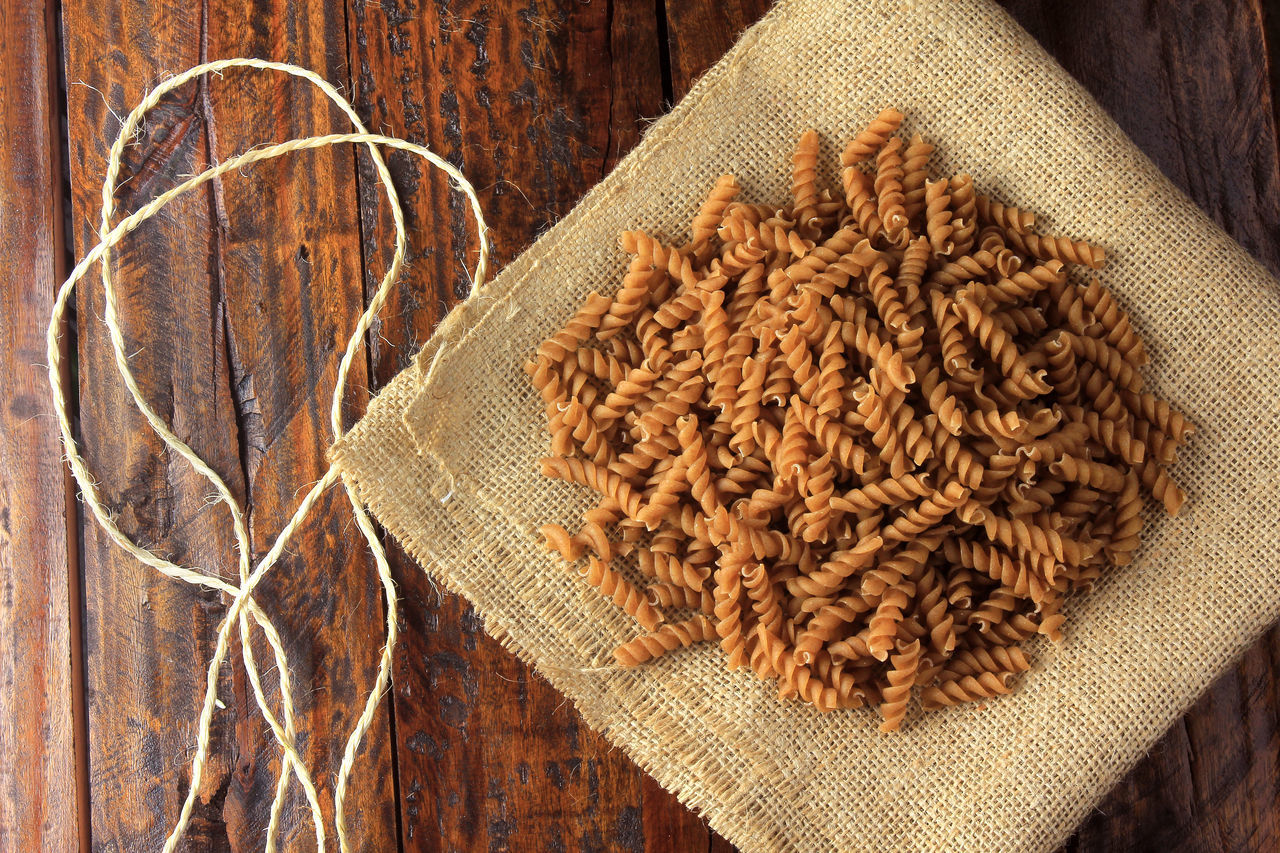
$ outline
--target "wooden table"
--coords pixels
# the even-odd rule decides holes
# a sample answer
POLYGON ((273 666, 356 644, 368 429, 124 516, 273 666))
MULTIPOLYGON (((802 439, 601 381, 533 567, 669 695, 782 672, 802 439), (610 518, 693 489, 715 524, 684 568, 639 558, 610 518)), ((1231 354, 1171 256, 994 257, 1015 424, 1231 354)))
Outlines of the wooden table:
MULTIPOLYGON (((0 433, 0 850, 157 850, 187 790, 193 719, 224 600, 165 579, 121 555, 79 510, 61 465, 43 374, 43 332, 54 288, 96 229, 98 188, 118 119, 160 75, 207 59, 248 54, 299 63, 342 85, 374 128, 426 143, 462 167, 478 187, 503 265, 574 204, 767 6, 762 0, 568 0, 380 2, 5 0, 0 85, 0 265, 11 279, 0 295, 0 368, 6 378, 0 433)), ((327 406, 339 350, 388 259, 391 231, 367 157, 336 148, 262 166, 181 202, 116 253, 127 340, 146 395, 249 504, 254 548, 260 553, 324 464, 327 406)), ((730 847, 582 722, 562 698, 486 636, 464 601, 437 594, 415 564, 392 553, 404 604, 394 689, 380 708, 349 804, 361 850, 724 850, 730 847)), ((1280 187, 1274 107, 1280 14, 1259 0, 1167 0, 1161 3, 1010 0, 1007 8, 1085 85, 1177 184, 1273 271, 1280 272, 1280 187)), ((1214 685, 1087 821, 1069 850, 1273 850, 1280 844, 1280 631, 1273 629, 1214 685)), ((339 497, 330 497, 260 595, 280 618, 304 694, 299 703, 311 766, 334 767, 359 698, 372 682, 382 611, 372 564, 339 497)), ((102 289, 87 285, 76 298, 77 324, 65 340, 80 394, 73 403, 86 454, 125 530, 182 561, 233 573, 230 526, 223 508, 206 505, 207 486, 151 439, 118 387, 102 322, 102 289)), ((275 77, 241 75, 168 98, 129 154, 118 206, 132 210, 184 174, 262 141, 329 131, 338 119, 313 92, 275 77)), ((392 298, 353 377, 349 420, 410 358, 465 284, 462 262, 471 260, 465 209, 437 175, 397 156, 390 158, 413 231, 411 272, 392 298)), ((272 739, 248 696, 242 662, 224 667, 212 762, 189 835, 190 850, 259 849, 278 761, 272 739)), ((310 830, 295 798, 287 814, 284 849, 309 849, 310 830)))

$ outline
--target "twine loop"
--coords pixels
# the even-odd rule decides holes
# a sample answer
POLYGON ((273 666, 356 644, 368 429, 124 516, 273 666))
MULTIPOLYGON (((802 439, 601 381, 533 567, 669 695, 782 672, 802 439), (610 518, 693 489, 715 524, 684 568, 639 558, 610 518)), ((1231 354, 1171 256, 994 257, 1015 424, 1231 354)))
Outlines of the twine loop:
MULTIPOLYGON (((273 567, 322 494, 340 478, 332 464, 308 491, 263 557, 253 565, 245 512, 221 477, 173 431, 146 401, 129 365, 110 268, 110 249, 176 198, 194 190, 228 172, 294 152, 350 143, 366 145, 392 212, 396 234, 393 260, 345 346, 331 400, 330 422, 334 440, 342 438, 341 405, 353 357, 403 269, 407 243, 405 219, 379 146, 413 153, 446 173, 469 201, 477 225, 479 253, 468 300, 474 297, 487 274, 489 251, 487 229, 475 190, 459 170, 424 146, 368 131, 347 99, 316 73, 292 64, 237 57, 197 65, 157 86, 128 114, 112 146, 103 186, 99 241, 77 264, 56 294, 46 340, 50 383, 59 430, 70 469, 94 520, 118 546, 144 564, 175 580, 219 591, 231 597, 208 668, 189 786, 179 817, 164 844, 164 853, 175 850, 188 825, 209 756, 212 717, 219 704, 216 682, 236 629, 254 698, 282 751, 282 764, 271 808, 265 848, 274 852, 285 796, 294 775, 301 785, 312 816, 318 849, 325 849, 326 831, 316 785, 298 750, 289 663, 280 634, 254 598, 254 591, 273 567), (63 360, 58 343, 69 297, 94 264, 100 264, 105 300, 104 320, 113 349, 116 367, 133 402, 163 443, 211 483, 232 517, 238 559, 239 583, 231 583, 203 569, 181 566, 134 542, 116 525, 77 446, 70 421, 61 368, 63 360), (220 73, 233 67, 282 72, 317 86, 347 117, 356 131, 295 139, 252 149, 221 162, 169 189, 112 227, 115 193, 125 148, 143 118, 168 93, 202 75, 220 73), (279 680, 282 720, 271 710, 250 642, 254 625, 261 631, 271 649, 279 680)), ((343 483, 355 520, 373 555, 386 600, 386 636, 373 685, 345 744, 334 790, 334 830, 343 853, 349 850, 344 801, 357 753, 390 680, 392 654, 397 638, 396 614, 398 599, 387 558, 372 522, 350 485, 343 483)))

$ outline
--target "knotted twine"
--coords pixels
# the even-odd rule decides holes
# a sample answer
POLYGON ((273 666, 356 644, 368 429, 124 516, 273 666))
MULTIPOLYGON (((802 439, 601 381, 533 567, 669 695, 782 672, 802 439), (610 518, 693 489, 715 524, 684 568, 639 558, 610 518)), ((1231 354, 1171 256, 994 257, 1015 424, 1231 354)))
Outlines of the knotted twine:
MULTIPOLYGON (((368 131, 347 99, 314 72, 291 64, 238 57, 197 65, 157 86, 128 114, 112 146, 104 180, 98 243, 81 259, 57 292, 47 334, 48 373, 58 424, 69 467, 96 522, 119 547, 146 565, 175 580, 228 594, 232 599, 219 629, 214 653, 209 663, 188 792, 179 816, 162 850, 174 851, 188 824, 209 755, 212 717, 218 704, 217 675, 230 647, 232 626, 237 627, 246 671, 257 703, 283 753, 281 769, 270 811, 265 848, 274 852, 284 800, 293 774, 297 776, 311 812, 318 849, 324 850, 326 833, 316 786, 298 751, 289 663, 281 636, 253 596, 323 492, 340 479, 332 464, 309 490, 263 557, 253 566, 244 511, 220 475, 172 431, 144 398, 128 362, 110 268, 110 249, 172 201, 230 171, 295 152, 349 143, 366 145, 391 209, 396 234, 393 259, 346 344, 331 398, 330 423, 335 442, 344 435, 340 412, 347 378, 355 354, 401 272, 406 252, 406 227, 392 179, 378 146, 408 151, 444 171, 467 198, 477 225, 479 254, 467 300, 472 298, 486 278, 489 256, 487 230, 475 190, 458 169, 423 146, 368 131), (73 288, 99 262, 105 298, 104 321, 108 329, 117 369, 131 398, 157 436, 211 483, 232 517, 240 582, 234 585, 201 568, 181 566, 136 543, 118 527, 78 449, 68 414, 59 343, 67 303, 73 288), (168 93, 205 74, 218 74, 233 67, 282 72, 317 86, 348 118, 357 132, 300 138, 245 151, 171 188, 111 228, 115 191, 125 149, 143 118, 168 93), (252 650, 250 618, 258 626, 271 649, 277 670, 283 723, 271 709, 252 650)), ((349 851, 343 801, 358 751, 390 679, 390 664, 397 637, 397 595, 385 552, 373 524, 349 485, 343 485, 356 522, 372 553, 386 600, 386 636, 375 678, 360 715, 347 738, 334 789, 334 829, 342 851, 349 851)))

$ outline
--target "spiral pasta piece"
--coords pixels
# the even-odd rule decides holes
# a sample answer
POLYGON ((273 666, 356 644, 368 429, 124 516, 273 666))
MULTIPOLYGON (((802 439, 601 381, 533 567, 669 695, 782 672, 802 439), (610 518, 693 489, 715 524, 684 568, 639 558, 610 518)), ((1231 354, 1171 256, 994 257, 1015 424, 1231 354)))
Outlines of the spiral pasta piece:
POLYGON ((1095 278, 1091 278, 1089 284, 1080 295, 1081 304, 1090 312, 1106 333, 1106 343, 1121 352, 1125 358, 1136 366, 1141 366, 1150 362, 1141 339, 1134 330, 1129 316, 1121 309, 1110 292, 1095 278))
POLYGON ((936 568, 928 567, 917 583, 914 619, 923 631, 921 639, 927 639, 930 658, 947 659, 954 651, 958 640, 955 617, 946 598, 946 589, 936 568))
MULTIPOLYGON (((895 281, 895 288, 902 298, 909 319, 905 325, 918 330, 918 334, 911 335, 912 328, 899 329, 899 345, 904 351, 908 349, 904 336, 917 338, 922 337, 924 329, 922 324, 914 322, 927 308, 922 292, 922 283, 932 256, 932 249, 926 237, 923 236, 909 240, 900 260, 895 281)), ((920 348, 912 346, 910 350, 910 358, 914 359, 920 348)))
POLYGON ((979 221, 984 224, 996 226, 1006 232, 1012 232, 1023 234, 1029 233, 1034 228, 1036 220, 1034 214, 1002 203, 979 193, 975 198, 975 205, 979 221))
POLYGON ((933 146, 924 140, 919 134, 914 134, 905 149, 903 165, 904 175, 902 181, 904 197, 904 211, 908 221, 915 220, 926 207, 926 188, 928 173, 928 162, 934 150, 933 146))
POLYGON ((562 407, 560 412, 561 428, 553 434, 553 450, 560 455, 570 455, 577 449, 598 466, 608 467, 614 463, 615 453, 584 405, 575 400, 562 407))
POLYGON ((597 329, 612 305, 612 300, 593 291, 574 317, 566 324, 565 328, 542 343, 536 351, 536 357, 555 363, 562 361, 597 329))
POLYGON ((724 219, 725 210, 735 198, 740 190, 735 177, 729 173, 718 178, 712 189, 691 224, 692 234, 690 248, 696 256, 701 256, 703 250, 711 247, 711 243, 724 219))
POLYGON ((1150 423, 1177 443, 1184 443, 1193 431, 1193 427, 1165 401, 1159 399, 1149 393, 1143 392, 1139 393, 1126 389, 1120 389, 1120 397, 1130 412, 1150 423))
POLYGON ((839 322, 832 322, 829 327, 827 334, 822 343, 819 361, 818 381, 814 396, 813 404, 819 414, 826 416, 837 413, 843 405, 843 389, 846 383, 844 371, 847 366, 847 360, 844 355, 843 324, 839 322))
POLYGON ((832 498, 832 506, 846 512, 857 512, 871 510, 884 506, 892 507, 934 494, 935 489, 930 480, 932 475, 926 474, 907 474, 901 477, 874 482, 847 492, 841 496, 832 498))
POLYGON ((588 566, 582 573, 584 580, 626 613, 637 621, 647 630, 652 631, 663 622, 663 617, 650 603, 643 593, 620 575, 594 556, 588 558, 588 566))
POLYGON ((953 253, 964 254, 970 251, 973 246, 977 230, 977 219, 976 196, 971 176, 962 174, 951 178, 949 187, 952 207, 954 214, 952 224, 953 228, 951 236, 954 244, 953 253))
POLYGON ((1064 537, 1056 531, 1034 523, 1029 523, 1021 518, 1008 518, 992 514, 983 523, 984 529, 991 540, 1009 547, 1021 547, 1059 561, 1079 563, 1085 555, 1093 553, 1088 546, 1064 537))
POLYGON ((931 414, 922 419, 925 437, 932 443, 932 452, 945 470, 965 486, 971 489, 977 488, 981 485, 985 469, 978 457, 963 444, 956 436, 952 435, 938 424, 937 416, 931 414))
POLYGON ((1160 464, 1152 460, 1139 464, 1136 468, 1144 487, 1148 489, 1154 498, 1163 505, 1169 515, 1177 515, 1186 499, 1185 493, 1176 484, 1160 464))
POLYGON ((1128 421, 1128 425, 1132 432, 1132 437, 1137 446, 1136 451, 1140 451, 1146 456, 1165 465, 1172 465, 1176 460, 1178 443, 1145 420, 1128 421))
POLYGON ((925 184, 924 198, 925 208, 925 232, 935 256, 947 256, 952 254, 956 244, 950 239, 954 230, 950 206, 949 181, 930 181, 925 184))
POLYGON ((622 381, 630 367, 616 356, 598 349, 580 348, 575 353, 577 365, 577 370, 610 384, 616 384, 622 381))
POLYGON ((921 660, 921 647, 918 639, 901 648, 898 654, 893 655, 890 661, 891 666, 887 676, 888 683, 882 690, 882 700, 878 710, 883 718, 880 729, 883 733, 897 730, 904 719, 921 660))
POLYGON ((566 562, 575 562, 582 557, 582 545, 574 539, 563 526, 554 524, 546 524, 539 528, 546 541, 547 548, 560 554, 566 562))
MULTIPOLYGON (((859 574, 859 591, 865 596, 883 596, 887 589, 896 586, 911 578, 919 576, 924 570, 930 554, 936 547, 940 538, 936 533, 930 533, 918 538, 886 556, 881 554, 873 566, 859 574)), ((888 553, 892 543, 884 549, 888 553)))
POLYGON ((936 417, 939 425, 952 435, 960 435, 966 421, 966 413, 958 398, 953 394, 940 369, 929 361, 927 357, 921 357, 916 363, 921 366, 923 371, 920 377, 920 393, 928 410, 936 417))
POLYGON ((868 627, 867 647, 874 659, 882 661, 887 659, 897 637, 899 625, 904 617, 903 611, 909 606, 915 587, 904 583, 886 589, 869 622, 868 627))
POLYGON ((1054 260, 1085 265, 1096 269, 1101 267, 1105 261, 1105 249, 1083 241, 1074 241, 1068 238, 1010 231, 1008 235, 1010 244, 1040 260, 1054 260))
POLYGON ((742 572, 742 579, 745 592, 755 616, 755 623, 764 629, 777 634, 783 630, 783 614, 778 595, 764 564, 759 562, 747 563, 742 572))
POLYGON ((614 558, 614 547, 601 523, 593 520, 587 520, 573 538, 573 542, 581 549, 589 549, 597 557, 606 563, 614 558))
POLYGON ((695 417, 685 416, 677 422, 678 438, 681 449, 680 464, 691 495, 706 515, 711 516, 722 506, 718 488, 713 478, 703 438, 699 428, 699 422, 695 417))
POLYGON ((780 338, 779 345, 781 355, 785 360, 791 376, 791 380, 798 389, 801 397, 812 403, 816 395, 819 378, 812 352, 799 326, 793 325, 785 335, 780 338))
POLYGON ((876 173, 873 186, 877 197, 877 213, 884 225, 886 236, 891 243, 897 244, 899 237, 907 226, 905 207, 905 196, 902 184, 904 175, 901 138, 891 137, 881 148, 877 154, 876 173))
POLYGON ((687 378, 640 417, 633 431, 637 436, 645 440, 649 440, 669 430, 679 417, 685 415, 695 403, 700 400, 707 381, 703 375, 695 373, 687 378))
POLYGON ((984 672, 1016 674, 1030 670, 1030 664, 1022 650, 1016 646, 994 646, 990 647, 980 647, 958 651, 941 675, 944 680, 955 680, 968 676, 977 676, 984 672))
POLYGON ((958 481, 952 480, 908 510, 884 529, 883 535, 886 541, 901 540, 905 541, 939 524, 943 518, 964 503, 971 492, 958 481))
POLYGON ((633 254, 646 261, 655 269, 664 270, 672 280, 679 283, 685 291, 696 288, 701 278, 695 269, 692 256, 688 251, 679 248, 667 246, 644 232, 638 231, 624 231, 620 236, 620 245, 624 251, 633 254))
POLYGON ((1064 454, 1048 466, 1050 472, 1061 476, 1067 480, 1107 492, 1119 492, 1123 487, 1125 478, 1121 472, 1112 466, 1068 454, 1064 454))
POLYGON ((724 249, 719 258, 712 260, 709 271, 713 273, 728 276, 738 275, 760 263, 766 257, 766 250, 762 247, 744 242, 732 242, 726 244, 724 249))
POLYGON ((1003 331, 977 303, 972 301, 955 301, 952 309, 964 322, 979 344, 987 350, 1002 372, 1020 392, 1024 392, 1032 396, 1047 393, 1051 390, 1044 378, 1045 371, 1033 371, 1025 358, 1018 350, 1010 335, 1003 331))
POLYGON ((632 667, 649 662, 671 651, 715 639, 717 635, 713 623, 704 615, 699 615, 685 621, 663 625, 655 631, 641 636, 621 645, 614 650, 614 656, 619 665, 625 667, 632 667))
POLYGON ((820 198, 817 183, 817 162, 819 139, 815 130, 807 130, 801 135, 792 158, 793 167, 792 188, 793 207, 797 224, 801 229, 809 229, 813 227, 811 221, 816 218, 816 209, 820 198))
POLYGON ((791 405, 798 413, 806 432, 813 437, 824 453, 829 453, 837 466, 847 472, 862 474, 867 470, 869 455, 865 447, 858 443, 858 436, 847 425, 819 413, 817 409, 807 404, 797 396, 792 396, 791 405))
POLYGON ((1131 415, 1120 392, 1105 374, 1088 362, 1077 363, 1077 372, 1080 380, 1081 396, 1102 417, 1108 420, 1127 423, 1131 419, 1131 415))
POLYGON ((997 626, 1005 622, 1007 617, 1011 617, 1020 605, 1020 599, 1011 589, 999 588, 992 591, 988 598, 979 604, 969 616, 968 623, 977 628, 982 634, 989 634, 997 626))
POLYGON ((638 560, 641 571, 648 576, 656 579, 661 583, 677 586, 695 592, 703 592, 706 582, 711 577, 710 570, 681 559, 674 554, 650 549, 638 549, 638 560))
POLYGON ((792 285, 800 285, 805 290, 817 293, 828 300, 840 286, 846 283, 852 274, 847 268, 832 269, 832 265, 846 258, 861 237, 854 226, 845 226, 801 257, 795 259, 779 272, 782 278, 792 285))
POLYGON ((831 462, 831 454, 825 454, 809 463, 808 470, 800 488, 806 510, 803 518, 804 528, 802 536, 807 542, 828 541, 828 531, 833 519, 833 508, 832 497, 834 493, 836 472, 831 462))
POLYGON ((986 300, 1007 305, 1011 305, 1033 298, 1037 294, 1065 281, 1066 275, 1062 261, 1050 260, 1026 270, 1018 270, 1004 275, 992 285, 981 287, 981 296, 986 300))
POLYGON ((954 301, 940 291, 932 291, 931 296, 931 308, 939 337, 943 370, 952 376, 960 376, 971 370, 972 363, 965 337, 964 320, 957 311, 954 301))
POLYGON ((900 401, 898 397, 902 392, 893 389, 883 392, 870 383, 854 393, 858 401, 858 412, 863 416, 865 428, 870 432, 873 445, 878 448, 880 457, 888 466, 889 475, 894 478, 901 477, 907 470, 907 452, 894 415, 900 401))
POLYGON ((812 241, 807 240, 791 227, 769 221, 757 224, 739 219, 729 219, 720 228, 721 237, 743 243, 749 247, 761 249, 768 253, 779 253, 803 259, 814 246, 812 241))
POLYGON ((677 457, 676 462, 667 471, 657 486, 649 496, 647 503, 636 513, 635 520, 641 522, 650 530, 656 530, 662 521, 677 505, 681 492, 688 488, 687 468, 682 457, 677 457))
MULTIPOLYGON (((645 593, 651 606, 670 609, 686 609, 697 610, 708 616, 714 616, 714 597, 709 589, 695 590, 673 583, 659 582, 645 586, 645 593)), ((718 639, 712 626, 712 635, 707 639, 718 639)))
POLYGON ((928 284, 943 288, 954 289, 975 279, 985 276, 997 266, 997 257, 990 252, 979 250, 970 254, 960 255, 944 263, 929 276, 928 284))
POLYGON ((621 288, 614 298, 605 315, 601 317, 596 334, 600 340, 606 340, 630 325, 637 312, 647 304, 655 286, 666 278, 663 270, 655 269, 649 259, 638 256, 632 259, 627 275, 623 280, 621 288))
POLYGON ((592 418, 599 423, 621 419, 631 409, 647 394, 660 374, 645 364, 641 364, 628 370, 623 378, 601 403, 597 404, 592 411, 592 418))
POLYGON ((921 695, 922 707, 927 711, 990 698, 1012 692, 1012 684, 1015 674, 1010 672, 999 673, 985 672, 978 676, 964 676, 954 680, 943 680, 938 686, 925 688, 921 695))
POLYGON ((848 144, 841 156, 841 166, 849 167, 865 161, 874 156, 901 124, 904 117, 902 113, 892 108, 886 108, 875 119, 848 144))
POLYGON ((868 273, 868 287, 880 317, 888 328, 896 332, 905 330, 910 318, 892 277, 888 275, 888 264, 880 259, 873 265, 868 273))
POLYGON ((1127 360, 1122 352, 1095 338, 1067 333, 1060 333, 1061 336, 1067 338, 1077 356, 1091 362, 1107 375, 1118 388, 1134 393, 1141 392, 1143 385, 1143 379, 1132 363, 1127 360))
POLYGON ((1141 514, 1142 505, 1140 491, 1141 480, 1137 472, 1131 471, 1125 478, 1125 485, 1116 500, 1115 527, 1110 540, 1104 548, 1108 557, 1115 565, 1126 565, 1131 561, 1133 552, 1137 549, 1143 522, 1141 514))
POLYGON ((742 582, 743 571, 750 558, 750 552, 737 547, 724 556, 721 567, 714 573, 715 585, 713 589, 715 604, 713 609, 716 622, 716 631, 722 647, 728 656, 729 669, 735 669, 747 664, 749 657, 742 616, 743 587, 742 582))
POLYGON ((629 484, 624 481, 621 476, 598 466, 588 461, 575 458, 553 457, 545 457, 540 462, 543 475, 550 478, 556 478, 586 486, 616 501, 627 517, 635 519, 640 509, 640 497, 629 484))
POLYGON ((883 231, 883 223, 878 212, 878 203, 875 196, 872 177, 850 166, 842 171, 841 176, 847 206, 850 210, 850 216, 866 239, 878 235, 883 231))

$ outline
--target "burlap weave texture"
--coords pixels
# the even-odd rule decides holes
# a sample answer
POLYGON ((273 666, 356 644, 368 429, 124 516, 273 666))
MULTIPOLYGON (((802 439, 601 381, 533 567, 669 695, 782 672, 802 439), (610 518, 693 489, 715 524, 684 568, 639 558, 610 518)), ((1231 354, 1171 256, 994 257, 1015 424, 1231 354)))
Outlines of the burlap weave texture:
POLYGON ((1280 285, 1170 184, 1073 80, 999 8, 983 0, 784 0, 722 59, 630 155, 563 220, 441 326, 418 359, 375 400, 365 418, 333 451, 337 463, 379 520, 433 576, 473 601, 490 629, 573 700, 584 716, 727 837, 747 850, 1046 850, 1055 847, 1236 654, 1280 615, 1280 285), (542 407, 520 366, 542 339, 563 325, 590 290, 615 291, 627 267, 616 234, 634 227, 680 242, 701 199, 718 175, 733 172, 751 202, 786 198, 790 152, 801 130, 812 125, 823 135, 828 168, 841 144, 889 104, 907 113, 907 128, 936 144, 939 173, 971 172, 979 190, 1041 214, 1045 228, 1103 244, 1110 258, 1101 276, 1129 310, 1152 355, 1150 389, 1189 415, 1198 430, 1174 472, 1189 501, 1176 520, 1152 511, 1135 564, 1107 575, 1091 596, 1070 603, 1065 646, 1033 645, 1034 666, 1014 695, 974 707, 911 714, 898 735, 880 735, 871 710, 824 714, 776 697, 776 685, 726 671, 720 650, 703 645, 629 672, 612 668, 609 651, 639 629, 544 551, 535 527, 549 521, 572 525, 588 502, 583 489, 540 477, 536 460, 549 449, 542 407))

